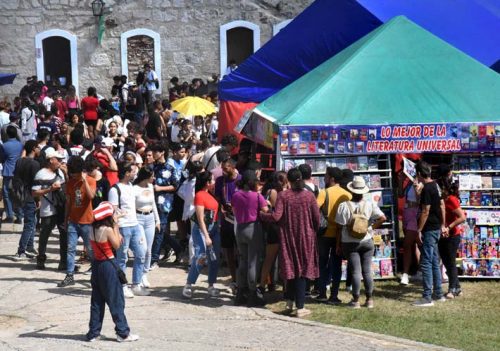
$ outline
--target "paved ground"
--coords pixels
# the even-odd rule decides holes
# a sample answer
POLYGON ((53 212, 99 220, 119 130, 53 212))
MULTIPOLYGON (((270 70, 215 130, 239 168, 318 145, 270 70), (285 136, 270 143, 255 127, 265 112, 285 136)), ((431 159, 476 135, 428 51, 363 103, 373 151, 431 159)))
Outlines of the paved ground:
MULTIPOLYGON (((65 350, 201 350, 401 350, 444 350, 437 347, 396 338, 296 319, 274 314, 264 309, 251 309, 232 306, 229 293, 225 290, 220 299, 206 299, 206 276, 202 276, 193 300, 189 302, 180 298, 180 291, 186 277, 185 270, 169 266, 160 268, 150 273, 150 280, 153 286, 153 295, 148 297, 137 297, 127 300, 126 313, 132 331, 142 337, 137 343, 123 344, 115 343, 113 324, 107 311, 103 332, 105 339, 90 344, 84 341, 89 315, 90 289, 90 277, 82 274, 76 275, 77 284, 69 288, 57 288, 55 284, 65 276, 57 270, 57 235, 50 239, 48 269, 44 271, 34 270, 34 262, 16 262, 11 259, 16 250, 19 237, 19 226, 5 224, 0 235, 0 350, 65 350)), ((218 287, 225 288, 224 281, 220 281, 218 287)))

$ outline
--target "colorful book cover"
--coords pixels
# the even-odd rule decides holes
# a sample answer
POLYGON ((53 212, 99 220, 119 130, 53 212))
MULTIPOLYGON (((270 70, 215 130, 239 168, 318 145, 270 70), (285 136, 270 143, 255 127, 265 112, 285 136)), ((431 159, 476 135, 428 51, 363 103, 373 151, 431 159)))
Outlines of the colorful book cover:
POLYGON ((358 170, 368 170, 368 156, 358 156, 357 159, 358 166, 358 170))
POLYGON ((287 172, 291 169, 296 167, 295 166, 294 160, 285 160, 284 165, 284 171, 287 172))
POLYGON ((299 142, 300 140, 300 136, 299 131, 295 130, 292 130, 290 133, 290 141, 293 142, 299 142))
POLYGON ((326 170, 326 160, 322 159, 317 159, 316 162, 316 172, 325 172, 326 170))
POLYGON ((491 125, 487 125, 486 128, 486 135, 489 136, 495 136, 495 126, 491 125))
POLYGON ((336 159, 337 167, 341 169, 346 169, 347 167, 347 159, 345 157, 341 157, 336 159))
POLYGON ((486 136, 487 134, 487 129, 485 125, 482 125, 478 126, 478 136, 481 138, 486 136))
POLYGON ((373 189, 382 188, 381 182, 381 178, 380 174, 373 174, 369 176, 370 189, 371 188, 373 189))
POLYGON ((350 139, 353 140, 357 140, 359 137, 359 130, 357 129, 350 129, 350 139))
POLYGON ((320 140, 325 141, 327 141, 329 139, 329 135, 327 130, 322 129, 320 133, 320 140))
POLYGON ((365 143, 360 141, 361 142, 356 142, 355 145, 355 152, 358 153, 364 153, 365 143))
POLYGON ((492 206, 500 206, 500 192, 493 192, 492 195, 492 206))
POLYGON ((492 194, 491 192, 487 192, 483 191, 481 195, 481 206, 492 206, 493 201, 492 198, 492 194))
POLYGON ((308 150, 309 154, 316 154, 317 152, 317 143, 315 142, 309 142, 308 145, 308 150))
POLYGON ((338 141, 339 137, 339 135, 337 131, 338 130, 333 129, 331 130, 330 131, 329 140, 332 141, 338 141))
POLYGON ((311 131, 306 129, 301 131, 301 141, 303 142, 307 142, 311 141, 311 131))
POLYGON ((393 194, 392 192, 388 190, 384 190, 382 193, 382 201, 384 205, 392 205, 393 203, 393 194))
POLYGON ((305 164, 306 164, 310 166, 312 171, 314 172, 316 167, 316 163, 314 159, 305 159, 305 164))
POLYGON ((464 150, 468 150, 470 149, 470 145, 469 138, 467 137, 462 137, 461 139, 460 137, 461 145, 462 149, 464 150))
POLYGON ((487 137, 480 137, 478 141, 478 148, 482 150, 484 150, 488 148, 488 141, 487 137))
POLYGON ((476 267, 477 267, 476 262, 475 260, 471 259, 464 259, 462 262, 463 275, 470 276, 477 276, 477 272, 476 267))
POLYGON ((359 140, 363 141, 367 141, 368 137, 368 129, 366 128, 361 128, 359 134, 359 140))
POLYGON ((290 149, 289 147, 290 153, 292 155, 297 155, 299 151, 299 143, 297 142, 292 142, 290 145, 290 149))
POLYGON ((303 155, 308 153, 308 143, 304 142, 300 142, 302 143, 299 143, 299 154, 302 154, 303 155))
POLYGON ((496 159, 493 157, 488 157, 488 156, 483 158, 483 170, 494 170, 496 167, 496 159))
POLYGON ((330 158, 326 160, 326 166, 329 167, 337 167, 336 159, 332 158, 330 158))
POLYGON ((368 134, 369 139, 372 140, 376 139, 377 137, 377 129, 369 129, 368 134))
POLYGON ((481 206, 481 192, 477 191, 471 191, 470 194, 470 201, 469 199, 470 206, 481 206))
POLYGON ((466 126, 462 125, 460 129, 460 133, 462 137, 467 137, 467 139, 470 135, 470 131, 469 126, 466 126))
POLYGON ((330 154, 334 154, 335 152, 335 142, 331 142, 331 140, 328 144, 328 153, 330 154))
POLYGON ((481 175, 477 174, 469 174, 470 185, 470 189, 481 189, 482 182, 481 179, 481 175))
POLYGON ((351 169, 352 170, 358 170, 358 166, 357 159, 356 157, 348 157, 347 160, 347 168, 351 169))
POLYGON ((470 202, 469 202, 470 200, 469 195, 470 195, 468 191, 460 191, 459 193, 460 205, 463 206, 469 206, 470 202))
POLYGON ((492 188, 500 189, 500 176, 493 176, 492 179, 492 188))
POLYGON ((481 159, 478 157, 471 157, 470 160, 470 170, 481 170, 481 159))
POLYGON ((392 254, 392 246, 390 240, 386 240, 383 251, 383 257, 386 258, 391 258, 392 254))
POLYGON ((354 151, 354 142, 347 142, 347 148, 346 152, 349 153, 353 153, 354 151))
POLYGON ((488 238, 488 234, 487 227, 483 226, 481 226, 480 229, 480 239, 483 240, 481 239, 486 239, 488 238))
POLYGON ((482 188, 484 189, 489 189, 493 188, 492 180, 492 176, 487 175, 484 175, 482 176, 481 177, 482 188))
POLYGON ((380 266, 381 276, 384 277, 388 277, 393 276, 393 271, 392 260, 390 259, 384 259, 380 260, 380 266))
POLYGON ((475 137, 479 136, 478 135, 478 126, 476 125, 471 125, 469 131, 470 129, 470 136, 475 137))
POLYGON ((326 143, 321 141, 322 142, 318 142, 318 146, 317 149, 319 154, 325 154, 326 152, 326 143))
MULTIPOLYGON (((378 169, 378 160, 376 156, 369 156, 368 161, 368 169, 373 170, 371 169, 375 170, 378 169)), ((499 178, 499 182, 500 184, 500 180, 499 178)))
POLYGON ((467 157, 460 157, 459 156, 458 161, 459 170, 469 170, 470 168, 470 159, 467 157))
MULTIPOLYGON (((493 233, 493 238, 498 239, 499 237, 499 228, 498 226, 494 226, 492 227, 493 233)), ((500 240, 499 243, 500 245, 500 240)))
POLYGON ((318 141, 319 139, 319 130, 317 129, 312 129, 311 132, 311 141, 318 141))
POLYGON ((487 243, 487 250, 486 248, 487 253, 487 255, 486 253, 487 258, 492 259, 497 257, 497 249, 496 251, 497 245, 497 239, 489 239, 487 243))
POLYGON ((467 190, 471 189, 470 178, 469 174, 460 174, 458 177, 459 185, 459 189, 462 190, 467 190))
POLYGON ((340 131, 340 135, 339 139, 342 140, 346 140, 348 137, 348 130, 343 128, 341 128, 340 131))
POLYGON ((345 153, 345 142, 341 141, 337 142, 337 152, 341 154, 344 153, 345 153))
POLYGON ((492 260, 491 263, 491 270, 492 276, 496 277, 500 277, 500 260, 492 260))

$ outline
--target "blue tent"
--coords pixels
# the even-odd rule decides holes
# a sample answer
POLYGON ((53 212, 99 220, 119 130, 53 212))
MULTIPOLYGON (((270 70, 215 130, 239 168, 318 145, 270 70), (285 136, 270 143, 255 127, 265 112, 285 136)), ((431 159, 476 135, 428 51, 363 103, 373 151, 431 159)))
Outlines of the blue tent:
POLYGON ((243 102, 261 102, 314 68, 377 27, 397 15, 404 15, 437 36, 489 67, 500 58, 500 1, 494 0, 317 0, 252 56, 242 63, 236 71, 223 79, 220 84, 219 93, 221 100, 243 102))
POLYGON ((4 73, 0 73, 0 86, 10 84, 12 84, 17 74, 4 73))
POLYGON ((219 86, 220 100, 244 102, 261 102, 325 61, 382 24, 383 23, 354 0, 317 0, 307 8, 259 50, 240 65, 237 70, 223 79, 219 86))

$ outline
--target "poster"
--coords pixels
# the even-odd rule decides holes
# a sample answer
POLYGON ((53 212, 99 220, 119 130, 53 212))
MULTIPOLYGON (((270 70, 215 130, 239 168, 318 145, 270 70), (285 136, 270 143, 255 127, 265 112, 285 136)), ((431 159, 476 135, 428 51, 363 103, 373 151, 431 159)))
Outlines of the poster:
POLYGON ((403 158, 403 173, 408 177, 410 181, 414 182, 417 174, 416 169, 416 164, 412 161, 404 157, 403 158))
POLYGON ((335 126, 280 126, 280 150, 283 155, 354 154, 413 153, 434 152, 451 152, 456 153, 465 152, 500 151, 500 123, 490 123, 470 124, 472 123, 405 125, 384 125, 376 126, 370 125, 364 126, 360 125, 352 126, 347 125, 335 126))

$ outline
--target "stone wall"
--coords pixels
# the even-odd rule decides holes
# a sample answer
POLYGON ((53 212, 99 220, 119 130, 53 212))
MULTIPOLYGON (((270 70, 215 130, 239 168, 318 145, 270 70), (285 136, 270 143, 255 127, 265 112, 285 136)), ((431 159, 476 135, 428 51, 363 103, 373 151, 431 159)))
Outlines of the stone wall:
POLYGON ((13 85, 0 87, 0 96, 17 94, 25 82, 26 77, 36 74, 35 35, 50 29, 65 30, 77 37, 79 90, 82 95, 90 85, 96 86, 99 92, 106 96, 109 92, 113 76, 121 74, 120 35, 126 31, 137 28, 146 28, 161 34, 161 62, 163 91, 165 95, 168 80, 175 75, 186 81, 196 77, 207 78, 213 73, 219 73, 219 26, 237 20, 249 21, 259 26, 261 31, 261 46, 271 37, 273 25, 294 17, 310 4, 313 0, 105 0, 107 8, 112 8, 112 12, 106 16, 106 28, 101 45, 97 44, 98 19, 92 16, 91 4, 92 0, 0 0, 0 72, 13 72, 19 74, 13 85))
POLYGON ((128 75, 129 79, 134 79, 142 68, 145 63, 149 63, 154 71, 155 69, 154 62, 154 40, 148 36, 142 35, 138 35, 140 36, 135 36, 128 39, 127 41, 128 75))

